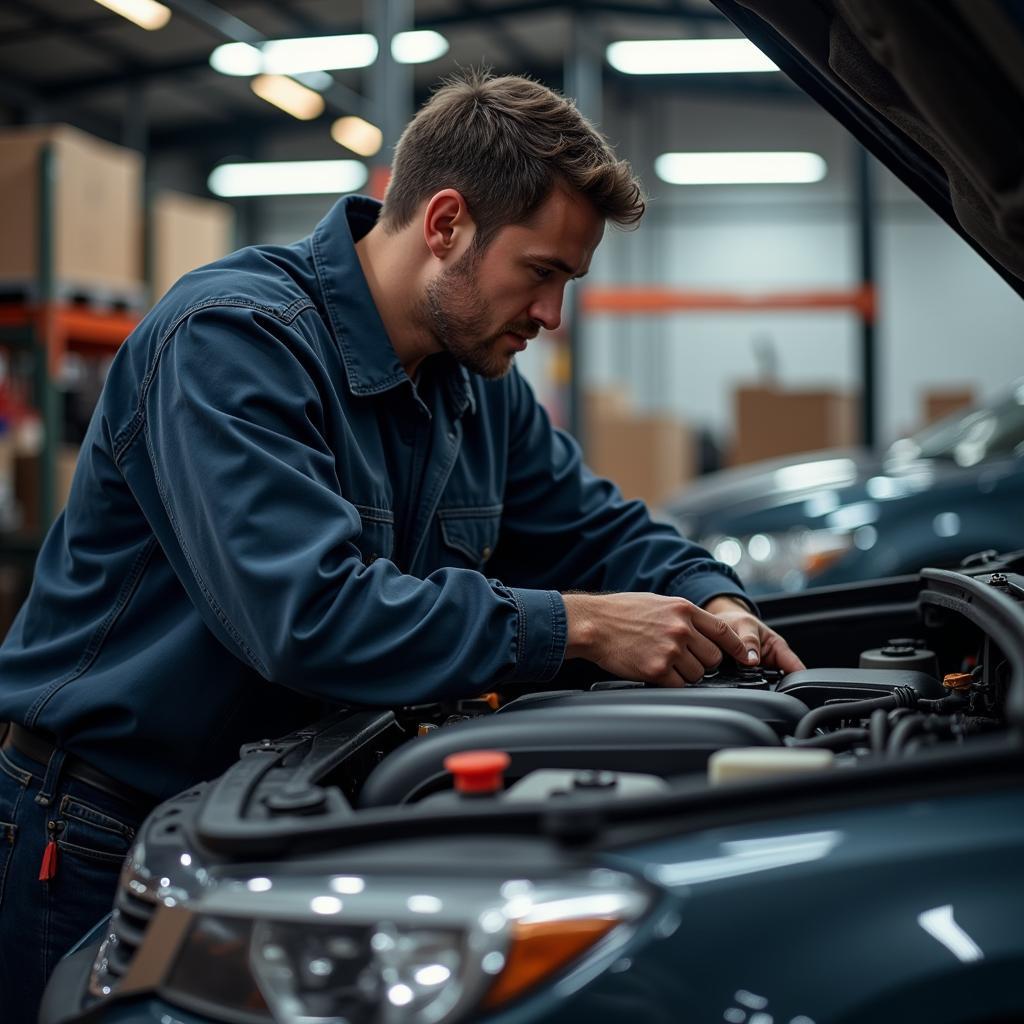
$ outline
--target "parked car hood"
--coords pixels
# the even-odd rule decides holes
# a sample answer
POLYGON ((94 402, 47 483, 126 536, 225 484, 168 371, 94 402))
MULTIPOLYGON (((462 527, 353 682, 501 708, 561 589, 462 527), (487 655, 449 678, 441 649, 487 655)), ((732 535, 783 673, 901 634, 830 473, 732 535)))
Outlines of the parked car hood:
POLYGON ((1019 462, 1011 458, 996 459, 965 468, 943 459, 894 460, 863 449, 826 449, 801 456, 770 460, 716 473, 695 482, 666 505, 665 512, 684 533, 703 542, 709 533, 786 529, 820 520, 827 512, 833 520, 843 518, 842 509, 862 502, 904 498, 927 491, 937 493, 946 485, 962 490, 989 485, 985 482, 1007 473, 1019 472, 1019 462))
POLYGON ((859 141, 957 231, 1019 294, 1024 295, 1024 132, 1024 7, 1012 0, 955 0, 941 4, 923 0, 824 0, 795 4, 778 0, 712 0, 715 6, 812 97, 844 124, 859 141))
POLYGON ((702 517, 721 513, 725 509, 736 511, 752 506, 785 504, 802 499, 824 488, 844 488, 864 481, 881 471, 882 457, 864 449, 838 448, 782 457, 724 470, 703 477, 690 484, 668 504, 667 509, 673 515, 683 517, 702 517))

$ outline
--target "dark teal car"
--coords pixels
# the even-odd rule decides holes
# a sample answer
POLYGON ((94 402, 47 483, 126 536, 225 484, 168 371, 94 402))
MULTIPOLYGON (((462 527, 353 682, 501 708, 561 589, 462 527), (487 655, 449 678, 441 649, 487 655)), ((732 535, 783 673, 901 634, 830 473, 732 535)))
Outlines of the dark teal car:
POLYGON ((896 441, 883 456, 861 449, 821 451, 717 472, 699 480, 666 504, 665 512, 681 531, 736 569, 754 594, 788 591, 912 573, 922 566, 955 567, 967 556, 984 549, 1010 550, 1024 544, 1020 511, 1024 504, 1024 382, 1019 382, 1000 399, 948 417, 914 435, 896 441))
MULTIPOLYGON (((980 555, 958 571, 917 566, 906 575, 765 598, 760 609, 809 666, 791 675, 727 665, 698 685, 675 691, 567 675, 558 685, 448 704, 388 709, 339 708, 330 718, 285 737, 253 741, 228 773, 158 806, 141 828, 125 866, 112 915, 63 960, 47 986, 41 1024, 372 1024, 706 1022, 734 1024, 997 1023, 1024 1019, 1024 552, 980 555)), ((1019 293, 1024 294, 1024 79, 1024 10, 1008 0, 965 3, 716 0, 717 6, 978 249, 1019 293)), ((978 537, 978 547, 1003 546, 995 532, 978 537)))

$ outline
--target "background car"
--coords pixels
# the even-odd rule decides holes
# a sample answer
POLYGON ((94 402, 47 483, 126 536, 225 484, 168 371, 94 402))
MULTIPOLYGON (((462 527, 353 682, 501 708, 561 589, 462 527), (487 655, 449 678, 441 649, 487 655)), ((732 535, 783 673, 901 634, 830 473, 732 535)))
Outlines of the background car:
POLYGON ((987 548, 1011 550, 1024 545, 1020 511, 1024 504, 1024 382, 1018 382, 1008 394, 986 405, 953 414, 911 436, 896 441, 883 456, 861 449, 819 451, 797 458, 777 459, 717 472, 699 480, 667 504, 665 512, 680 530, 735 568, 754 593, 790 591, 915 572, 922 565, 954 567, 966 556, 987 548))

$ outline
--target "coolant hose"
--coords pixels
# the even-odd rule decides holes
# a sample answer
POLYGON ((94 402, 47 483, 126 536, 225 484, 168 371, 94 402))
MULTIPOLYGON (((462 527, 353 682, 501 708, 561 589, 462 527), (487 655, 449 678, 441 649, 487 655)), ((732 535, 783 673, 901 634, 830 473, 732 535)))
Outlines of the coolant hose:
POLYGON ((899 755, 908 741, 916 734, 925 730, 927 721, 926 715, 907 716, 897 723, 888 740, 887 747, 887 753, 891 756, 899 755))
POLYGON ((870 747, 873 753, 884 754, 889 733, 889 725, 888 714, 885 709, 877 708, 871 714, 869 721, 870 747))
POLYGON ((823 748, 839 752, 868 742, 869 736, 869 730, 862 728, 848 727, 831 732, 791 741, 790 746, 801 748, 823 748))
POLYGON ((866 717, 876 709, 890 710, 895 708, 916 706, 917 694, 911 687, 898 686, 890 694, 880 697, 824 705, 811 711, 800 720, 794 733, 795 738, 802 739, 812 736, 816 730, 829 723, 845 719, 866 717))

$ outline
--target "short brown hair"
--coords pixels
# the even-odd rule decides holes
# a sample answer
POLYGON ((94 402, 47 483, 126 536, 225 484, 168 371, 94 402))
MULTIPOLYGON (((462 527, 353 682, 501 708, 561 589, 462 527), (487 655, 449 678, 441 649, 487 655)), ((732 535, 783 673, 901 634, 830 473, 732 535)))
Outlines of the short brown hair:
POLYGON ((385 229, 396 232, 411 222, 420 203, 444 188, 454 188, 464 196, 477 229, 477 244, 486 244, 501 226, 526 222, 560 180, 586 197, 603 217, 621 226, 636 225, 646 209, 642 190, 627 161, 618 159, 605 139, 570 101, 537 82, 521 76, 496 77, 485 71, 468 71, 446 80, 408 124, 397 145, 381 217, 385 229))

